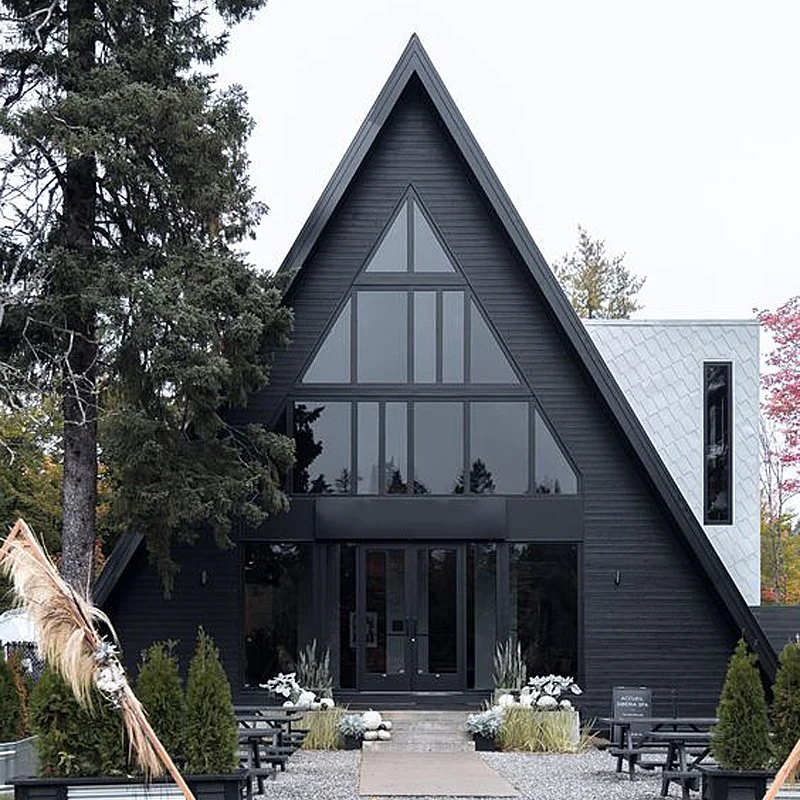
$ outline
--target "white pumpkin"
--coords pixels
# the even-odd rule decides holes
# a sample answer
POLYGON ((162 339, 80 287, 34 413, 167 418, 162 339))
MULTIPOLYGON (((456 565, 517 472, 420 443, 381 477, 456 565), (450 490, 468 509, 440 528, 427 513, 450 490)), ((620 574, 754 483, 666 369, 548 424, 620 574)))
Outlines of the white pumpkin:
POLYGON ((362 718, 367 731, 377 731, 382 721, 381 713, 371 710, 363 713, 362 718))
POLYGON ((379 730, 377 733, 378 739, 382 741, 387 741, 391 739, 391 733, 386 730, 379 730))
POLYGON ((538 699, 536 703, 537 707, 542 708, 554 708, 558 706, 558 701, 553 697, 549 695, 543 695, 538 699))
POLYGON ((389 720, 383 720, 380 727, 384 730, 389 731, 393 730, 392 729, 392 722, 389 720))
POLYGON ((363 739, 366 741, 374 741, 378 739, 378 732, 375 730, 366 730, 363 735, 363 739))
POLYGON ((519 701, 522 707, 530 708, 533 704, 534 700, 533 695, 529 694, 521 694, 519 701))
POLYGON ((326 709, 333 708, 335 704, 333 699, 325 697, 321 699, 319 704, 321 708, 326 709))
POLYGON ((510 706, 515 704, 515 699, 513 695, 505 693, 499 696, 497 700, 497 704, 502 707, 510 706))
POLYGON ((297 705, 300 706, 310 707, 315 700, 317 696, 312 692, 307 690, 303 690, 299 695, 297 702, 297 705))
POLYGON ((294 703, 290 700, 286 700, 282 705, 286 708, 290 708, 294 707, 294 703))

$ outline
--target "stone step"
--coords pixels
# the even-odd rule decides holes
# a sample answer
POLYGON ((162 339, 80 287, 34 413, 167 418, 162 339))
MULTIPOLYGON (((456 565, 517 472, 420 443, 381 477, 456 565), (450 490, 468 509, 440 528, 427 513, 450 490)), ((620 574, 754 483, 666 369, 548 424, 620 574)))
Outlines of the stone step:
POLYGON ((467 735, 464 725, 469 712, 457 711, 417 711, 403 710, 382 712, 383 718, 392 722, 392 739, 387 742, 364 742, 364 747, 370 750, 402 752, 468 752, 474 750, 474 744, 467 735))
POLYGON ((362 747, 367 750, 390 752, 472 752, 476 748, 473 741, 455 741, 451 740, 439 742, 433 741, 404 741, 394 738, 388 742, 374 741, 364 741, 362 747))

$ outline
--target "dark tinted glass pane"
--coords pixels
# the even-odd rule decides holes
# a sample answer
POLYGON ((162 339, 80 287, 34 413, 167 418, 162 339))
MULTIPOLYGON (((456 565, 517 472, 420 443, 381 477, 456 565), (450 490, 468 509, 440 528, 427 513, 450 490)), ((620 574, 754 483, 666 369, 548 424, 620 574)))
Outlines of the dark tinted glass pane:
POLYGON ((510 624, 512 636, 516 634, 530 676, 551 674, 575 677, 577 672, 577 547, 573 544, 556 544, 521 543, 511 545, 510 584, 510 624))
POLYGON ((407 453, 407 403, 385 403, 385 457, 386 461, 385 476, 385 491, 389 494, 404 494, 408 492, 407 453))
POLYGON ((313 639, 314 599, 313 575, 310 544, 291 543, 245 544, 244 589, 245 649, 245 685, 256 686, 279 673, 295 671, 299 651, 313 639))
POLYGON ((467 682, 468 688, 488 689, 493 687, 493 662, 494 648, 485 644, 497 641, 496 626, 496 544, 479 542, 467 544, 467 682))
POLYGON ((432 383, 436 381, 436 292, 414 292, 414 383, 432 383))
POLYGON ((407 272, 407 207, 404 202, 387 233, 366 268, 366 272, 407 272))
POLYGON ((377 494, 379 482, 379 431, 378 402, 358 403, 357 414, 357 455, 358 479, 356 490, 358 494, 377 494))
POLYGON ((350 383, 350 351, 351 329, 350 300, 348 300, 326 337, 303 378, 303 383, 350 383))
POLYGON ((547 426, 536 411, 535 418, 535 492, 543 494, 564 494, 571 495, 577 493, 577 479, 575 474, 547 426))
POLYGON ((460 291, 453 292, 443 292, 443 327, 442 358, 442 379, 444 383, 462 383, 464 379, 464 293, 460 291))
POLYGON ((414 272, 446 272, 453 273, 454 269, 445 251, 422 213, 415 203, 413 206, 414 232, 414 272))
POLYGON ((475 383, 518 383, 516 376, 500 346, 474 302, 470 301, 470 316, 470 342, 471 346, 470 359, 470 382, 475 383))
POLYGON ((459 601, 457 593, 457 550, 450 548, 423 548, 418 551, 417 586, 417 673, 456 673, 458 666, 457 652, 458 632, 458 615, 459 601))
POLYGON ((407 376, 407 293, 394 291, 378 292, 362 291, 357 294, 358 311, 357 322, 357 381, 367 383, 406 383, 407 376))
POLYGON ((706 481, 705 504, 705 522, 709 524, 730 524, 732 520, 731 485, 732 468, 731 445, 731 364, 705 364, 705 473, 706 481))
POLYGON ((404 623, 406 604, 405 569, 405 550, 368 550, 365 555, 366 561, 366 614, 359 637, 364 644, 365 672, 397 675, 405 672, 405 655, 406 635, 404 623))
POLYGON ((529 417, 529 407, 527 402, 473 402, 470 406, 470 492, 477 493, 522 494, 528 491, 529 417))
POLYGON ((339 685, 343 688, 356 688, 356 648, 354 638, 353 623, 356 613, 356 555, 357 549, 355 545, 344 544, 340 546, 339 563, 339 587, 338 618, 340 666, 339 671, 339 685))
POLYGON ((349 493, 352 489, 351 482, 351 404, 342 402, 326 402, 322 403, 296 403, 294 409, 294 436, 296 443, 296 463, 293 469, 293 490, 297 493, 349 493))
POLYGON ((458 491, 463 471, 463 405, 458 402, 419 402, 414 405, 414 494, 452 494, 458 491))

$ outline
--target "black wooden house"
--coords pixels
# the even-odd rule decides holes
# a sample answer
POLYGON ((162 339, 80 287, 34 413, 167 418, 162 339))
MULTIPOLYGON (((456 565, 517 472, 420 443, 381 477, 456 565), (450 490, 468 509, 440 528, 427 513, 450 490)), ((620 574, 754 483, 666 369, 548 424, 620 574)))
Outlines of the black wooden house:
POLYGON ((491 687, 494 644, 512 637, 520 642, 530 674, 571 674, 585 688, 588 713, 606 714, 613 685, 648 685, 688 714, 713 712, 734 641, 744 632, 767 674, 774 672, 775 654, 587 335, 416 37, 412 38, 281 267, 292 275, 285 299, 296 315, 292 346, 276 357, 269 389, 252 400, 237 422, 257 421, 295 434, 299 459, 291 477, 291 510, 255 531, 239 529, 235 549, 224 552, 204 543, 176 553, 182 569, 168 601, 138 539, 124 540, 96 588, 132 662, 152 639, 179 639, 185 666, 198 624, 216 638, 237 699, 243 699, 275 673, 293 669, 300 649, 312 639, 330 646, 338 698, 372 705, 477 703, 491 687))

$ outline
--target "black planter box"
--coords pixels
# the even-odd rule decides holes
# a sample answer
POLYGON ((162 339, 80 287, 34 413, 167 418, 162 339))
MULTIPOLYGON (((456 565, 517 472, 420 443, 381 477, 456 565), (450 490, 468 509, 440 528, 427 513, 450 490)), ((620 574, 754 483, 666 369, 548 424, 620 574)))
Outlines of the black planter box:
POLYGON ((478 751, 488 752, 496 750, 496 746, 495 739, 478 734, 474 734, 473 738, 475 745, 475 750, 478 751))
POLYGON ((718 767, 700 765, 699 768, 702 773, 702 800, 761 800, 766 791, 766 782, 773 776, 774 772, 763 770, 731 770, 718 767))
POLYGON ((343 750, 354 750, 361 749, 362 741, 361 737, 346 736, 342 736, 343 744, 343 750))
MULTIPOLYGON (((75 777, 71 778, 20 778, 9 781, 14 787, 14 800, 67 800, 69 786, 96 787, 128 785, 144 785, 141 778, 109 777, 75 777)), ((239 800, 247 783, 246 771, 217 775, 184 775, 185 779, 197 800, 239 800)), ((151 782, 151 786, 162 784, 175 785, 170 779, 159 779, 151 782)), ((142 796, 147 797, 143 790, 142 796)), ((98 792, 98 798, 103 797, 98 792)))

